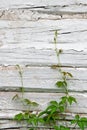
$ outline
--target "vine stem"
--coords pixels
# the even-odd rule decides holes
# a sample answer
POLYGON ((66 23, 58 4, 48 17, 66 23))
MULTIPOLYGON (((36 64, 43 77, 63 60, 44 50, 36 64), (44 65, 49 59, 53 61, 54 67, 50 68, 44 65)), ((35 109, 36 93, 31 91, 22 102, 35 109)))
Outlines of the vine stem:
POLYGON ((19 73, 21 84, 20 90, 22 93, 22 100, 23 98, 24 92, 24 88, 23 77, 23 73, 21 67, 18 65, 16 65, 17 68, 19 73))
MULTIPOLYGON (((60 50, 57 49, 57 43, 58 33, 56 29, 54 38, 55 50, 58 62, 58 70, 60 73, 62 78, 66 83, 66 79, 64 75, 63 74, 63 70, 62 72, 61 65, 62 67, 60 60, 60 50)), ((68 94, 68 90, 65 86, 65 90, 66 94, 68 94)))
POLYGON ((62 71, 61 68, 60 55, 59 57, 60 54, 58 49, 57 48, 57 41, 58 33, 56 29, 54 38, 55 50, 58 62, 58 71, 62 72, 60 71, 62 71))
MULTIPOLYGON (((58 33, 56 29, 54 38, 55 50, 58 62, 58 73, 59 71, 64 82, 66 82, 66 76, 63 75, 63 70, 62 72, 61 65, 62 67, 60 60, 60 56, 61 50, 59 49, 58 51, 57 47, 57 43, 58 33)), ((67 86, 64 87, 65 91, 65 95, 68 97, 69 96, 69 92, 68 91, 67 86)), ((67 109, 68 105, 67 101, 66 100, 65 109, 67 109)), ((68 122, 65 122, 66 126, 68 126, 67 123, 68 122)))

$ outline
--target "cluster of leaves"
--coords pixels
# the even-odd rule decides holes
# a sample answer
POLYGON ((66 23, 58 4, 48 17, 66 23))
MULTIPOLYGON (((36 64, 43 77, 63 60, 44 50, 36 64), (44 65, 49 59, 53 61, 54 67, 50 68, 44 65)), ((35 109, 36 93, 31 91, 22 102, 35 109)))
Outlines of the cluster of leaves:
POLYGON ((75 119, 74 118, 71 122, 71 124, 75 124, 75 126, 78 125, 81 130, 85 130, 83 129, 87 128, 87 118, 85 117, 80 117, 78 114, 77 116, 76 114, 75 119))
MULTIPOLYGON (((47 125, 52 126, 52 129, 57 130, 70 130, 70 125, 74 128, 78 127, 82 130, 86 130, 84 129, 87 128, 87 118, 83 117, 81 117, 78 115, 77 114, 73 120, 70 120, 70 124, 68 125, 66 122, 64 125, 60 123, 63 121, 67 122, 66 121, 66 113, 68 109, 68 106, 70 106, 74 103, 77 103, 76 98, 72 96, 69 94, 68 85, 68 78, 72 78, 74 76, 71 73, 63 71, 61 68, 60 57, 61 52, 62 54, 62 50, 60 49, 58 50, 56 45, 57 43, 57 35, 58 35, 57 31, 55 31, 54 42, 55 46, 55 50, 58 60, 58 71, 60 72, 61 76, 61 80, 56 82, 56 84, 54 84, 58 87, 56 88, 61 88, 63 90, 64 94, 65 95, 61 97, 59 101, 55 100, 57 101, 50 101, 46 109, 42 111, 37 113, 38 112, 34 113, 30 112, 29 110, 21 113, 17 114, 14 119, 20 122, 21 121, 25 122, 29 128, 30 125, 32 127, 28 129, 31 130, 38 130, 39 125, 47 125)), ((40 105, 38 103, 30 101, 30 100, 25 98, 22 96, 22 102, 26 104, 27 105, 36 106, 40 105)), ((24 91, 23 84, 23 80, 22 82, 23 78, 22 73, 20 68, 17 64, 17 68, 19 69, 19 73, 21 78, 22 87, 21 92, 22 90, 22 94, 23 96, 24 91)), ((14 98, 17 97, 16 95, 14 98)))
POLYGON ((37 128, 39 123, 44 123, 44 120, 41 118, 37 116, 39 115, 35 114, 31 113, 33 112, 28 111, 20 113, 14 116, 16 117, 14 119, 18 121, 23 121, 24 124, 24 120, 26 125, 27 123, 27 127, 29 125, 32 127, 28 129, 31 130, 36 130, 36 126, 37 128))

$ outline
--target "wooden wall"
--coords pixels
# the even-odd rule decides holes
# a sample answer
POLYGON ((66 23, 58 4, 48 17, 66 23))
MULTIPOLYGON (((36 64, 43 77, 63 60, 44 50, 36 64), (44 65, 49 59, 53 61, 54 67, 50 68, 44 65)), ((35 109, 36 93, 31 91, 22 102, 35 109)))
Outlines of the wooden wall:
POLYGON ((56 99, 62 96, 63 94, 61 90, 56 89, 55 82, 61 78, 57 71, 57 68, 53 68, 52 66, 57 64, 57 60, 56 55, 54 49, 53 39, 55 30, 58 30, 58 48, 63 49, 63 53, 61 55, 61 60, 63 69, 72 73, 74 77, 68 81, 70 94, 77 98, 78 104, 74 104, 69 110, 67 114, 67 118, 72 118, 76 112, 83 116, 87 116, 87 0, 0 0, 0 130, 26 130, 24 124, 19 124, 13 121, 14 115, 25 109, 19 102, 12 101, 13 96, 16 94, 20 94, 19 89, 21 86, 20 76, 16 67, 17 64, 21 66, 23 73, 23 79, 25 90, 26 91, 24 96, 34 101, 37 101, 40 105, 39 110, 44 109, 47 103, 51 100, 56 99))

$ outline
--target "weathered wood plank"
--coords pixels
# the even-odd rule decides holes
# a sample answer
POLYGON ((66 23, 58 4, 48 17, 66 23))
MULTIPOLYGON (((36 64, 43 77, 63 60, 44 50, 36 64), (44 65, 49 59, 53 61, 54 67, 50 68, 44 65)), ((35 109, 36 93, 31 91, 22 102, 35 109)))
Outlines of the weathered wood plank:
MULTIPOLYGON (((47 12, 44 8, 43 12, 41 9, 41 12, 38 8, 32 9, 21 9, 15 10, 17 9, 13 10, 14 9, 10 10, 1 10, 0 13, 0 20, 9 20, 12 21, 10 20, 14 21, 12 20, 16 21, 15 20, 19 21, 17 20, 31 21, 31 20, 33 21, 44 20, 42 19, 47 20, 53 20, 68 19, 76 19, 74 18, 81 19, 86 19, 87 17, 87 13, 76 13, 72 12, 74 13, 71 12, 71 13, 59 11, 55 11, 55 7, 51 10, 50 8, 47 12), (39 10, 34 10, 37 9, 39 10)), ((58 8, 57 6, 56 8, 58 8)))
POLYGON ((79 5, 70 5, 69 7, 66 5, 63 6, 65 7, 57 6, 41 6, 31 7, 31 6, 27 8, 26 7, 21 9, 14 9, 4 10, 0 10, 0 20, 25 20, 23 21, 28 20, 36 21, 40 19, 43 19, 48 20, 46 19, 53 20, 66 19, 70 18, 71 19, 75 19, 75 18, 79 19, 83 18, 81 19, 86 19, 87 17, 87 6, 79 5))
POLYGON ((87 24, 87 19, 80 19, 82 20, 74 19, 67 19, 65 20, 48 20, 30 21, 0 21, 0 52, 3 51, 3 48, 7 48, 9 50, 13 48, 25 48, 34 47, 37 49, 49 48, 53 49, 54 47, 53 41, 54 33, 55 30, 59 30, 58 33, 58 48, 61 48, 66 50, 70 49, 81 50, 87 50, 87 42, 86 44, 87 38, 87 28, 86 30, 87 24))
MULTIPOLYGON (((30 106, 23 105, 22 101, 21 103, 20 100, 13 100, 12 102, 12 99, 15 94, 19 94, 21 97, 21 94, 20 93, 12 92, 0 92, 0 110, 4 111, 5 109, 5 111, 8 110, 26 110, 26 109, 30 110, 35 109, 33 110, 38 110, 38 111, 42 110, 46 107, 48 102, 52 100, 59 100, 61 96, 65 95, 61 93, 30 93, 28 92, 24 93, 24 97, 36 102, 40 104, 39 105, 38 107, 34 107, 34 108, 30 106)), ((79 113, 83 113, 83 114, 87 113, 87 103, 86 105, 87 97, 87 93, 82 94, 76 93, 71 93, 69 94, 75 97, 76 97, 78 104, 74 104, 70 107, 68 108, 67 112, 79 113)))
MULTIPOLYGON (((35 111, 40 111, 45 108, 50 100, 59 100, 59 98, 65 94, 61 91, 56 89, 55 82, 61 79, 59 73, 57 73, 57 68, 51 66, 57 64, 57 59, 55 54, 54 49, 53 39, 55 30, 58 30, 58 48, 64 49, 63 53, 60 57, 64 70, 72 73, 74 77, 68 81, 69 86, 69 90, 71 95, 77 98, 78 104, 75 104, 67 110, 67 119, 71 119, 75 113, 79 113, 81 116, 83 115, 87 117, 87 85, 87 26, 87 0, 65 0, 67 1, 61 0, 47 0, 49 1, 43 0, 13 0, 0 0, 0 92, 0 108, 0 130, 26 130, 25 126, 17 123, 12 120, 15 114, 23 110, 28 109, 32 109, 32 107, 24 105, 18 100, 11 101, 15 94, 19 94, 21 97, 21 93, 17 92, 21 85, 20 77, 18 71, 15 67, 16 64, 20 64, 23 68, 23 78, 24 86, 26 90, 24 97, 37 102, 40 103, 40 107, 35 108, 34 107, 35 111)), ((46 130, 47 128, 41 127, 40 129, 46 130)))
MULTIPOLYGON (((47 92, 45 91, 55 92, 57 91, 56 88, 55 84, 57 80, 61 80, 61 78, 60 74, 57 70, 57 68, 43 67, 25 67, 21 66, 21 68, 23 72, 23 80, 24 86, 25 88, 29 88, 28 92, 29 91, 38 91, 47 92)), ((9 90, 9 91, 13 89, 14 90, 15 90, 20 87, 21 87, 21 83, 20 76, 18 72, 18 71, 14 65, 14 67, 8 66, 10 67, 0 67, 0 89, 5 90, 9 90)), ((68 79, 68 84, 70 91, 85 92, 87 91, 87 68, 61 68, 65 71, 69 71, 68 72, 72 73, 73 76, 74 77, 69 80, 68 79)))
MULTIPOLYGON (((28 66, 49 66, 56 65, 58 63, 57 58, 55 52, 55 51, 46 49, 42 50, 42 49, 40 50, 32 48, 13 48, 9 49, 9 44, 8 46, 5 50, 5 48, 0 48, 0 65, 4 65, 6 66, 10 65, 14 65, 18 64, 28 66)), ((62 66, 77 67, 87 67, 87 52, 70 50, 65 50, 67 51, 63 51, 63 52, 60 56, 61 61, 62 65, 62 66)))
POLYGON ((81 5, 85 7, 87 3, 87 1, 83 0, 84 1, 80 0, 76 1, 77 0, 65 0, 67 1, 61 0, 62 1, 58 0, 53 0, 55 1, 50 0, 46 1, 47 0, 32 0, 34 1, 30 0, 29 1, 27 0, 25 1, 21 0, 17 0, 13 1, 9 0, 5 1, 6 0, 0 0, 0 8, 24 8, 35 7, 40 6, 38 7, 44 6, 42 7, 47 6, 59 6, 60 8, 60 6, 64 7, 65 6, 66 7, 72 5, 77 5, 81 6, 81 5))
MULTIPOLYGON (((11 120, 11 124, 13 120, 14 121, 13 123, 14 123, 16 122, 12 119, 14 119, 14 117, 17 113, 18 114, 23 112, 20 110, 1 110, 0 113, 0 119, 3 119, 1 120, 0 120, 0 124, 2 124, 2 126, 5 122, 8 123, 9 121, 9 125, 11 120)), ((71 113, 67 112, 65 113, 67 114, 63 113, 63 115, 66 115, 66 121, 69 120, 71 120, 75 117, 76 113, 73 113, 69 112, 71 113)), ((77 113, 82 117, 87 117, 87 113, 83 114, 85 113, 77 113)), ((37 113, 37 111, 32 111, 34 112, 30 112, 33 113, 37 113)), ((40 111, 39 110, 39 112, 40 112, 40 111)), ((17 125, 17 124, 16 123, 16 125, 17 125)))
MULTIPOLYGON (((12 97, 16 94, 19 94, 20 96, 20 93, 8 92, 0 92, 0 101, 1 99, 0 106, 0 120, 1 118, 0 123, 0 130, 7 129, 7 130, 12 129, 16 129, 14 130, 19 129, 17 130, 21 129, 26 130, 26 124, 24 124, 16 123, 16 122, 12 120, 15 114, 19 113, 22 110, 28 109, 28 110, 32 109, 30 107, 26 107, 26 104, 25 106, 20 103, 20 101, 16 100, 17 101, 12 101, 12 97)), ((87 98, 87 94, 86 93, 84 94, 80 94, 76 93, 78 94, 70 94, 76 97, 78 101, 78 104, 75 104, 67 110, 66 116, 66 120, 74 119, 73 118, 77 112, 79 114, 82 116, 85 116, 86 118, 87 114, 87 105, 85 103, 87 99, 85 98, 87 98), (83 112, 84 110, 84 114, 83 112), (69 113, 70 112, 72 113, 69 113)), ((49 94, 50 93, 45 94, 41 93, 42 94, 38 93, 37 94, 35 93, 28 93, 28 92, 24 94, 25 97, 30 99, 34 101, 36 101, 41 105, 37 108, 34 108, 35 111, 39 111, 45 108, 47 104, 50 100, 59 100, 60 97, 64 95, 60 93, 61 94, 53 94, 55 93, 49 94)), ((48 127, 42 126, 40 126, 40 129, 48 129, 48 127)))
MULTIPOLYGON (((23 130, 27 130, 30 129, 28 128, 32 126, 27 126, 28 125, 24 124, 24 122, 19 123, 18 121, 18 123, 12 120, 3 120, 1 121, 0 122, 0 130, 6 130, 4 129, 9 130, 20 130, 18 129, 23 130)), ((48 129, 54 130, 51 128, 53 127, 49 125, 45 126, 40 126, 39 124, 38 129, 39 130, 50 130, 48 129)), ((66 122, 69 126, 69 127, 73 128, 71 127, 75 127, 70 125, 72 124, 70 124, 69 121, 66 120, 66 122)), ((61 122, 57 122, 60 123, 61 125, 61 123, 65 124, 64 121, 59 121, 61 122)), ((78 126, 77 128, 76 126, 76 130, 78 129, 79 130, 78 126)), ((85 115, 85 117, 86 117, 86 116, 85 115)))
MULTIPOLYGON (((22 123, 23 124, 13 121, 13 119, 14 115, 22 111, 22 110, 29 109, 27 110, 32 110, 32 108, 30 107, 26 107, 26 105, 22 105, 19 100, 13 101, 12 102, 12 98, 15 94, 19 94, 20 96, 20 93, 4 92, 0 92, 0 100, 1 98, 0 107, 0 120, 1 118, 0 123, 0 130, 7 129, 5 130, 13 129, 17 130, 22 129, 20 130, 24 129, 22 130, 26 129, 24 130, 28 129, 26 128, 26 124, 22 123)), ((75 104, 67 110, 66 117, 66 121, 71 119, 73 119, 73 118, 77 113, 81 115, 82 116, 83 116, 87 117, 87 105, 85 103, 87 99, 85 98, 87 98, 87 94, 86 93, 84 94, 80 94, 76 93, 78 94, 71 94, 71 95, 76 97, 78 101, 78 104, 75 104), (84 114, 83 112, 84 110, 84 114)), ((60 97, 64 95, 60 93, 61 94, 53 94, 55 93, 49 94, 50 93, 45 94, 41 93, 42 94, 38 93, 37 94, 35 93, 28 93, 28 92, 24 94, 25 97, 30 99, 34 101, 36 101, 41 105, 37 108, 34 108, 35 111, 39 111, 44 109, 49 101, 52 100, 59 100, 60 97)), ((49 126, 40 126, 38 129, 40 128, 41 130, 44 129, 49 129, 49 126)))

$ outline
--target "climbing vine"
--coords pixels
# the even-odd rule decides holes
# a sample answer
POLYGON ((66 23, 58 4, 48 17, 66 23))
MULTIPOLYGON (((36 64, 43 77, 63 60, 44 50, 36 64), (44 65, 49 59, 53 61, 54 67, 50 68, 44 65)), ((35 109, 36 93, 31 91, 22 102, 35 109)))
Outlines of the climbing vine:
MULTIPOLYGON (((77 103, 77 102, 76 98, 70 95, 68 88, 68 80, 69 78, 73 78, 73 76, 70 72, 64 71, 63 71, 61 62, 60 61, 60 56, 63 51, 62 49, 57 49, 57 41, 58 33, 59 32, 55 31, 54 40, 55 50, 58 61, 57 70, 59 74, 60 72, 61 78, 61 80, 56 81, 55 85, 56 85, 57 88, 61 88, 62 91, 63 89, 64 96, 61 97, 60 100, 53 100, 49 102, 47 108, 44 110, 43 111, 34 113, 32 109, 32 111, 28 110, 22 112, 16 115, 15 114, 14 120, 25 123, 27 128, 30 130, 38 130, 39 128, 39 126, 47 126, 51 128, 49 129, 60 130, 71 130, 77 128, 77 127, 81 129, 81 130, 85 130, 86 127, 87 129, 87 118, 83 117, 78 116, 80 115, 75 115, 75 117, 71 120, 67 120, 67 114, 68 106, 70 107, 73 103, 77 103)), ((33 102, 28 99, 24 98, 24 91, 23 78, 21 69, 19 65, 17 65, 17 69, 18 69, 21 81, 22 87, 20 89, 22 93, 22 95, 20 98, 19 95, 15 95, 13 98, 13 100, 18 99, 24 104, 26 103, 26 105, 33 106, 37 107, 39 104, 35 102, 33 102)))

